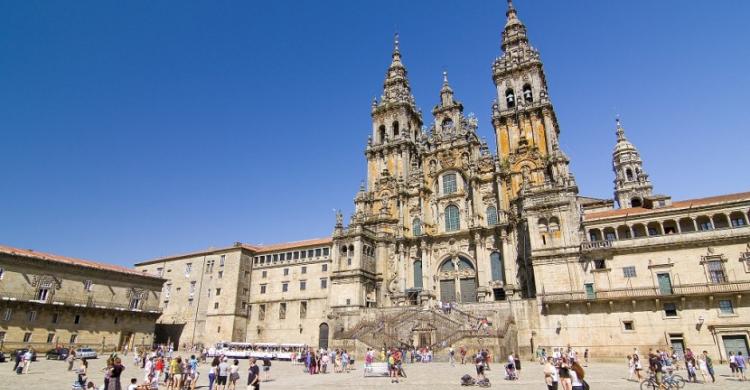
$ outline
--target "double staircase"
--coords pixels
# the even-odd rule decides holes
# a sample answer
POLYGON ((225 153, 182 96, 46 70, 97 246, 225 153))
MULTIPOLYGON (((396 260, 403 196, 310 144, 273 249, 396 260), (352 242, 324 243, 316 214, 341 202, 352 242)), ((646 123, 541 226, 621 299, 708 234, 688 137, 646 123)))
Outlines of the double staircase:
POLYGON ((514 322, 512 316, 508 316, 503 324, 487 324, 486 318, 457 309, 445 310, 435 308, 405 307, 394 310, 379 310, 364 318, 353 327, 338 334, 336 338, 340 339, 357 340, 373 348, 379 349, 385 347, 399 347, 410 348, 416 344, 420 347, 427 347, 438 350, 457 343, 466 338, 504 338, 514 322))

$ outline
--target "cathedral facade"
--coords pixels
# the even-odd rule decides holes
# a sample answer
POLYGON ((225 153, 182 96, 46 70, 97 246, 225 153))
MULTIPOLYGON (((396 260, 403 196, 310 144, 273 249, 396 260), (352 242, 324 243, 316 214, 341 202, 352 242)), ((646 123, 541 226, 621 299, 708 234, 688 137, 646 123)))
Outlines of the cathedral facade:
POLYGON ((453 345, 489 346, 501 354, 514 350, 528 355, 539 347, 589 348, 595 356, 623 356, 634 348, 705 349, 725 358, 729 351, 746 353, 750 328, 747 296, 750 291, 750 192, 675 202, 668 196, 655 194, 638 149, 628 140, 619 118, 614 128, 614 200, 582 197, 559 141, 561 132, 547 88, 546 77, 539 52, 533 47, 513 4, 509 1, 502 41, 502 55, 490 66, 497 99, 491 104, 496 155, 477 134, 477 119, 467 114, 445 75, 429 120, 424 118, 413 97, 397 37, 380 99, 371 102, 372 131, 366 144, 367 178, 355 196, 353 213, 347 224, 339 211, 331 238, 263 247, 244 244, 139 263, 136 268, 169 279, 161 324, 180 328, 169 339, 185 344, 209 344, 224 340, 256 342, 296 342, 323 347, 338 345, 356 349, 386 345, 427 346, 438 349, 453 345), (218 259, 228 271, 218 275, 218 259), (183 300, 192 300, 188 311, 183 300))

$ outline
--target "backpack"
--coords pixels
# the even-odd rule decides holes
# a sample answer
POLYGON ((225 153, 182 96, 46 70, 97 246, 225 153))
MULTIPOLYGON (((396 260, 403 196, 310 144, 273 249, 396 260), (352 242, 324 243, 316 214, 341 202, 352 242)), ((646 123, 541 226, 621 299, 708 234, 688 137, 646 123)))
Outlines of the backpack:
POLYGON ((461 386, 472 386, 476 384, 476 382, 474 378, 470 375, 468 374, 466 374, 460 378, 460 382, 461 386))

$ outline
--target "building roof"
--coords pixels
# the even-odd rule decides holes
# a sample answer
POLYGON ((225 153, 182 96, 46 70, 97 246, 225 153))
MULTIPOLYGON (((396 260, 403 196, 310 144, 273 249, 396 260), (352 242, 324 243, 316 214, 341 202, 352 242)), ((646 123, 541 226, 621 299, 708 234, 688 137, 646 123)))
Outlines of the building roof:
POLYGON ((588 221, 600 219, 611 218, 660 212, 668 210, 672 210, 689 208, 712 205, 727 202, 746 200, 750 201, 750 192, 737 193, 722 195, 679 201, 673 201, 671 205, 653 209, 649 209, 641 207, 637 207, 588 213, 584 215, 584 220, 588 221))
POLYGON ((129 268, 112 264, 102 263, 52 254, 40 252, 30 249, 23 249, 0 245, 0 254, 15 256, 67 265, 103 271, 115 272, 161 280, 162 278, 156 276, 148 275, 134 269, 129 268))
POLYGON ((162 262, 181 258, 212 254, 240 248, 248 250, 255 253, 264 253, 288 249, 314 246, 319 245, 329 245, 333 242, 331 237, 327 237, 291 242, 280 243, 265 245, 249 244, 238 242, 231 246, 215 248, 209 248, 202 250, 161 257, 136 263, 135 266, 140 266, 162 262))

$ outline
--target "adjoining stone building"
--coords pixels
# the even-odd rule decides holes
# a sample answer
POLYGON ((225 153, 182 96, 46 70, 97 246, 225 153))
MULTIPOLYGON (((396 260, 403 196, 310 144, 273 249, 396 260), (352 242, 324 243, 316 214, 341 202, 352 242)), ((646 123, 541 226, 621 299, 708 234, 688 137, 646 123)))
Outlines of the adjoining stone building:
POLYGON ((154 340, 154 324, 160 314, 159 295, 164 279, 144 274, 128 268, 4 246, 0 246, 0 349, 9 350, 30 345, 42 352, 57 345, 89 346, 101 351, 128 348, 132 350, 135 346, 151 346, 154 340))
POLYGON ((332 238, 264 247, 246 244, 136 264, 143 272, 159 272, 170 281, 163 295, 161 324, 184 328, 178 338, 181 343, 213 343, 221 340, 305 343, 319 347, 344 346, 358 350, 386 345, 425 346, 438 349, 457 344, 491 347, 497 355, 517 351, 529 356, 538 346, 588 348, 594 356, 620 358, 635 348, 695 347, 725 358, 728 350, 747 352, 750 311, 747 297, 750 287, 750 192, 675 202, 667 195, 655 195, 641 157, 618 119, 615 127, 616 143, 613 154, 614 200, 582 197, 558 139, 561 132, 550 97, 540 54, 532 45, 513 5, 509 2, 502 39, 502 55, 493 62, 491 74, 496 94, 491 117, 497 156, 477 134, 477 119, 466 114, 445 74, 428 126, 412 94, 397 38, 380 98, 371 103, 372 131, 366 146, 367 180, 355 195, 354 210, 347 226, 338 212, 332 238), (222 255, 232 264, 218 282, 206 268, 206 261, 217 261, 222 255), (198 298, 185 292, 201 295, 205 306, 185 309, 186 300, 198 298), (434 308, 445 301, 458 304, 449 312, 434 308), (189 263, 197 273, 186 272, 189 263))

